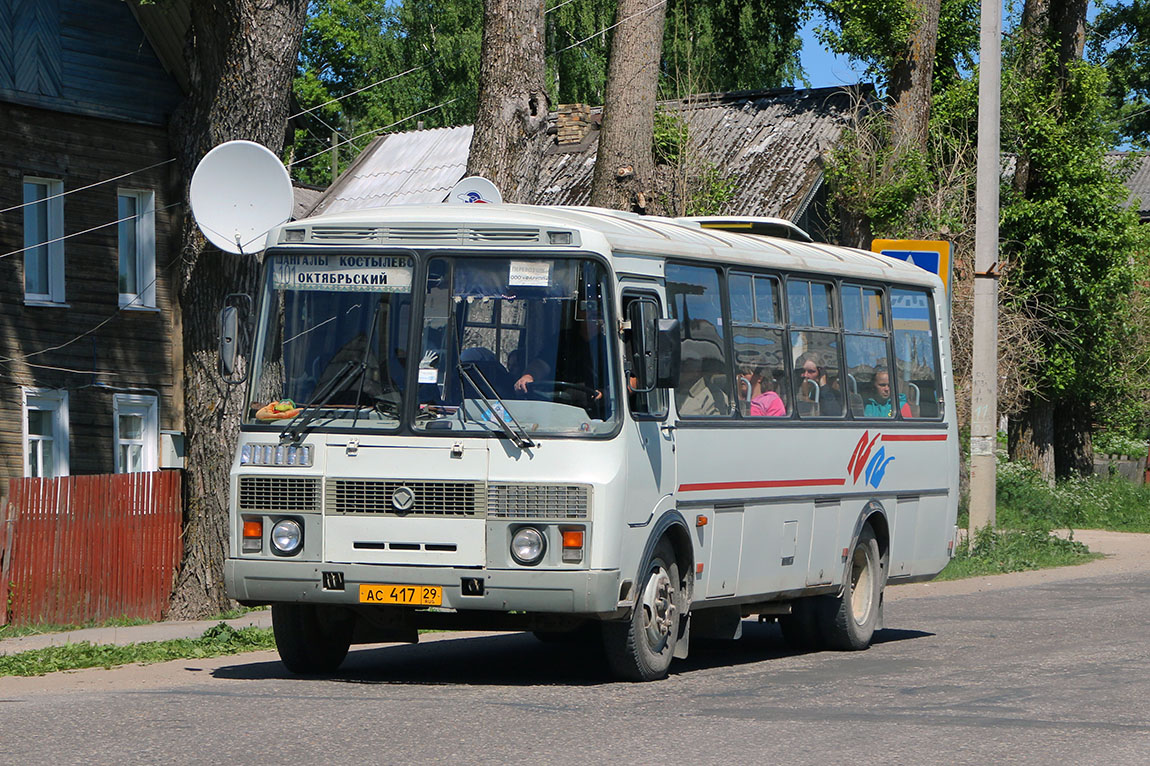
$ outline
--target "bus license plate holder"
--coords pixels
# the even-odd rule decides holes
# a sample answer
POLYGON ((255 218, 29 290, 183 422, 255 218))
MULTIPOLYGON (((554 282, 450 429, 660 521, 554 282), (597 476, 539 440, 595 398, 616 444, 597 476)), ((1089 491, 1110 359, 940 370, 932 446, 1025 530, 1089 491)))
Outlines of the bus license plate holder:
POLYGON ((366 604, 378 604, 420 606, 440 606, 442 602, 442 586, 436 586, 385 584, 360 584, 359 589, 359 602, 366 604))

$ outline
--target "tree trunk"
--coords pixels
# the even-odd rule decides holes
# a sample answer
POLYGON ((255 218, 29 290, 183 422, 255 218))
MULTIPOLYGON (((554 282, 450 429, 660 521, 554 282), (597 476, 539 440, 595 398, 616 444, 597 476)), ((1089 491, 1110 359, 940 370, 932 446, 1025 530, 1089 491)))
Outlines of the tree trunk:
POLYGON ((613 31, 601 128, 591 192, 591 204, 595 206, 646 213, 654 209, 655 171, 652 150, 654 118, 666 7, 665 2, 652 7, 649 0, 619 0, 617 14, 619 25, 613 31))
MULTIPOLYGON (((240 418, 241 389, 223 384, 216 371, 217 313, 226 294, 254 288, 258 257, 228 255, 206 246, 193 221, 187 203, 181 259, 175 266, 184 354, 186 440, 184 558, 169 614, 172 618, 189 619, 219 613, 229 606, 223 583, 223 564, 227 554, 227 509, 228 475, 240 418)), ((196 164, 211 147, 231 139, 248 139, 262 144, 277 153, 282 149, 292 80, 307 7, 306 0, 259 3, 254 0, 199 0, 189 5, 192 22, 186 51, 191 69, 191 92, 172 120, 171 132, 185 181, 185 192, 196 164)))
POLYGON ((546 133, 549 105, 545 86, 544 31, 544 4, 539 0, 484 0, 484 19, 477 113, 467 166, 467 175, 480 175, 493 182, 507 202, 532 203, 538 192, 539 167, 547 139, 546 133))
POLYGON ((892 106, 892 144, 897 154, 910 148, 926 153, 927 147, 935 53, 936 48, 941 0, 911 0, 919 21, 912 35, 906 53, 896 63, 892 71, 888 93, 892 106))
POLYGON ((1011 417, 1008 428, 1008 444, 1010 459, 1027 463, 1037 470, 1048 483, 1053 485, 1055 477, 1054 439, 1054 406, 1052 402, 1031 396, 1025 409, 1021 414, 1011 417))
POLYGON ((1074 397, 1068 397, 1059 401, 1055 412, 1054 425, 1055 467, 1057 478, 1083 477, 1091 475, 1093 471, 1093 454, 1091 438, 1092 424, 1091 410, 1090 405, 1074 397))

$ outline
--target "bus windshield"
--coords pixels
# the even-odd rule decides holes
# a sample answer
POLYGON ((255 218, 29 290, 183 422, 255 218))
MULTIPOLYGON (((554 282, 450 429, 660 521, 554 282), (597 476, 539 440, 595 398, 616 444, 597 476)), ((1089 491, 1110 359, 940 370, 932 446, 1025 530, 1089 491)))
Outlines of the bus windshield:
POLYGON ((412 303, 413 256, 407 255, 280 255, 269 258, 253 366, 248 422, 289 426, 302 414, 316 426, 396 428, 400 422, 412 303))
POLYGON ((413 428, 421 432, 451 431, 506 435, 519 444, 541 435, 595 435, 614 431, 618 408, 609 323, 608 281, 605 267, 590 259, 516 258, 435 255, 429 258, 426 285, 413 291, 415 253, 407 255, 271 255, 268 262, 246 422, 300 429, 304 427, 388 430, 400 428, 406 413, 415 412, 413 428), (408 351, 414 300, 424 300, 418 349, 408 351), (412 402, 405 398, 409 362, 418 366, 412 402))
POLYGON ((540 434, 593 435, 613 431, 618 409, 610 347, 607 277, 604 267, 589 259, 540 259, 455 257, 440 256, 429 260, 419 366, 416 429, 479 431, 517 429, 529 438, 540 434))

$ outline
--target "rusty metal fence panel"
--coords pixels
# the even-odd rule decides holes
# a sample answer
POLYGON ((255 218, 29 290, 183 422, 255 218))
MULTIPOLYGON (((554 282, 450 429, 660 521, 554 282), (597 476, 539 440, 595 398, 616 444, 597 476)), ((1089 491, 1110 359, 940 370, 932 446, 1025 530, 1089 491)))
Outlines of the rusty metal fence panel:
POLYGON ((181 538, 182 515, 180 473, 176 470, 145 473, 75 476, 52 479, 25 478, 9 480, 9 502, 0 517, 0 624, 81 624, 119 618, 160 619, 167 606, 182 553, 181 538))

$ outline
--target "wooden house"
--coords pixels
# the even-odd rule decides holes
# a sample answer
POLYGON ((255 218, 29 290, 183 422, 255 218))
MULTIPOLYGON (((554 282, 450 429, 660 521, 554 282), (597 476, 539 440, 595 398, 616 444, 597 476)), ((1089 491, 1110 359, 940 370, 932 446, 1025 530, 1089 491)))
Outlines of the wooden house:
POLYGON ((182 216, 182 186, 169 142, 168 121, 184 94, 178 34, 180 0, 166 5, 163 23, 148 29, 147 8, 119 0, 0 0, 0 478, 156 470, 162 464, 163 445, 183 429, 179 319, 169 272, 177 252, 182 216), (163 63, 155 50, 167 48, 163 63))

